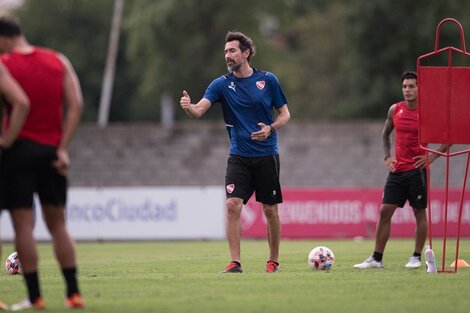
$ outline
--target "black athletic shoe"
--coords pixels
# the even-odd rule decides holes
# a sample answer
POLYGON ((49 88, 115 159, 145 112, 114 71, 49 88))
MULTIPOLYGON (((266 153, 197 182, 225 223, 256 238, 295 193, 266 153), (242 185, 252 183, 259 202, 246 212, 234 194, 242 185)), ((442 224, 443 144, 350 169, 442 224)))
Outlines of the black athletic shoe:
POLYGON ((238 263, 233 261, 234 262, 229 263, 225 268, 223 272, 224 273, 242 273, 243 271, 241 264, 238 263))

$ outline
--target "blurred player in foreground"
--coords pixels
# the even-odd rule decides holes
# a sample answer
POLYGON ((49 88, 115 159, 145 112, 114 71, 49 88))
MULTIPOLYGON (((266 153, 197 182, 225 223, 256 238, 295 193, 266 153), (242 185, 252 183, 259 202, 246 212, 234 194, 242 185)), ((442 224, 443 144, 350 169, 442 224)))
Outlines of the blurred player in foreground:
MULTIPOLYGON (((62 271, 67 287, 65 305, 70 308, 82 308, 84 304, 79 291, 77 279, 77 269, 74 243, 66 228, 65 209, 67 186, 67 171, 70 164, 68 148, 80 120, 82 109, 82 95, 78 79, 70 62, 66 57, 54 51, 30 45, 24 36, 18 22, 12 18, 2 17, 0 21, 0 48, 4 53, 0 58, 30 99, 30 111, 15 143, 3 152, 1 163, 4 179, 4 198, 5 206, 11 213, 15 235, 15 243, 21 263, 29 297, 22 302, 12 306, 12 310, 32 309, 45 309, 46 305, 40 291, 38 268, 38 256, 33 234, 34 225, 33 194, 37 194, 41 203, 44 218, 52 238, 54 252, 62 271), (63 122, 63 103, 68 107, 63 122)), ((9 131, 17 122, 18 117, 11 110, 6 117, 5 126, 9 131)))
POLYGON ((214 103, 221 103, 225 122, 231 144, 227 165, 225 180, 226 198, 226 233, 232 261, 225 268, 224 273, 243 273, 240 258, 241 223, 240 218, 242 209, 255 191, 256 201, 261 202, 267 222, 267 231, 270 254, 265 268, 266 272, 279 272, 280 221, 278 211, 278 203, 282 203, 282 196, 279 178, 279 159, 277 131, 289 121, 290 115, 287 104, 287 100, 275 75, 250 66, 250 60, 255 54, 255 47, 251 38, 239 32, 228 32, 224 49, 225 59, 229 73, 215 79, 208 87, 202 99, 193 105, 189 95, 185 90, 179 104, 190 118, 200 118, 214 103), (278 114, 274 120, 274 109, 278 114))
MULTIPOLYGON (((0 159, 2 158, 2 149, 8 149, 15 141, 25 121, 29 108, 29 101, 26 95, 16 81, 11 76, 9 72, 4 65, 0 62, 0 94, 3 98, 3 102, 7 105, 7 109, 11 111, 11 115, 16 117, 11 123, 9 128, 3 132, 0 132, 0 159)), ((4 206, 3 199, 3 185, 4 187, 2 176, 3 170, 0 166, 0 214, 4 206)), ((6 310, 9 308, 0 299, 0 310, 6 310)), ((1 258, 1 245, 0 247, 0 260, 1 258)))
MULTIPOLYGON (((427 203, 426 180, 426 151, 420 147, 418 137, 418 97, 417 74, 413 72, 405 72, 402 77, 402 89, 404 101, 393 104, 389 109, 382 133, 384 153, 384 163, 389 173, 385 185, 379 219, 376 228, 375 248, 373 254, 362 263, 352 266, 359 269, 380 268, 384 266, 382 260, 386 244, 390 236, 392 217, 398 207, 403 208, 407 200, 413 209, 416 222, 416 228, 414 252, 406 264, 405 268, 419 268, 421 264, 421 253, 426 240, 427 232, 427 220, 426 211, 427 203), (390 135, 394 129, 396 130, 395 157, 391 157, 391 144, 390 135)), ((433 162, 439 155, 432 153, 429 157, 429 163, 433 162)), ((446 145, 441 145, 437 151, 446 152, 446 145)))

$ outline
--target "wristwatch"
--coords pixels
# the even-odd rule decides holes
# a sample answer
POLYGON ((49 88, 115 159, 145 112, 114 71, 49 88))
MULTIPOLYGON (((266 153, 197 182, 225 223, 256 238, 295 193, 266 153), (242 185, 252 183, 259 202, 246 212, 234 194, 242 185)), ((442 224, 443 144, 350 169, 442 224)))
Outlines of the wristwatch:
POLYGON ((274 133, 276 130, 272 125, 273 124, 269 125, 270 129, 270 134, 274 133))

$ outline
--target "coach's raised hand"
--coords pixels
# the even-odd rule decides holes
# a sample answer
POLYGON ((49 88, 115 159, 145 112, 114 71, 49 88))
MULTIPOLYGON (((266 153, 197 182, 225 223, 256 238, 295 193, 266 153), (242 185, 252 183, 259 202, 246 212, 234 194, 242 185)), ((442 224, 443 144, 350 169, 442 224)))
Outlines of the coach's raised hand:
POLYGON ((204 98, 199 101, 198 103, 194 104, 191 103, 191 99, 189 95, 186 91, 187 90, 183 90, 183 95, 180 100, 180 105, 181 107, 190 118, 199 118, 210 108, 211 104, 209 100, 204 98))
POLYGON ((191 101, 191 99, 189 95, 186 90, 183 90, 183 95, 180 100, 180 104, 182 108, 182 109, 186 110, 190 109, 191 101))
POLYGON ((196 117, 192 109, 191 99, 189 95, 186 90, 183 90, 183 95, 180 100, 180 105, 181 107, 190 118, 194 118, 196 117))

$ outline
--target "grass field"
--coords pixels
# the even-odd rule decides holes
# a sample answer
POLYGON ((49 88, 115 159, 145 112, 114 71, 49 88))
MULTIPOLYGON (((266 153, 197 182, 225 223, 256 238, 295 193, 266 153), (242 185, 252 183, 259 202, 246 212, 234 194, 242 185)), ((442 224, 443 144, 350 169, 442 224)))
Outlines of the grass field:
MULTIPOLYGON (((243 274, 219 274, 229 260, 226 241, 133 242, 127 243, 79 243, 77 247, 80 266, 80 285, 88 307, 81 312, 225 312, 248 313, 289 312, 337 312, 357 313, 452 312, 470 312, 470 268, 460 268, 457 274, 427 274, 424 267, 418 270, 408 270, 403 267, 412 250, 413 241, 392 239, 388 244, 384 260, 385 268, 369 270, 353 270, 352 265, 363 261, 372 251, 373 241, 331 240, 292 241, 284 240, 281 246, 281 272, 277 274, 263 273, 267 254, 267 243, 263 241, 242 241, 243 274), (307 265, 307 254, 314 246, 326 245, 335 252, 336 262, 329 273, 311 271, 307 265)), ((43 243, 39 245, 42 290, 50 312, 66 311, 63 307, 64 284, 52 255, 50 244, 43 243)), ((8 276, 3 269, 0 273, 0 297, 7 303, 17 302, 26 295, 20 276, 8 276)), ((470 262, 470 239, 460 242, 460 257, 470 262)), ((12 244, 3 244, 3 260, 12 250, 12 244)), ((440 242, 435 241, 434 247, 440 260, 440 242)))

